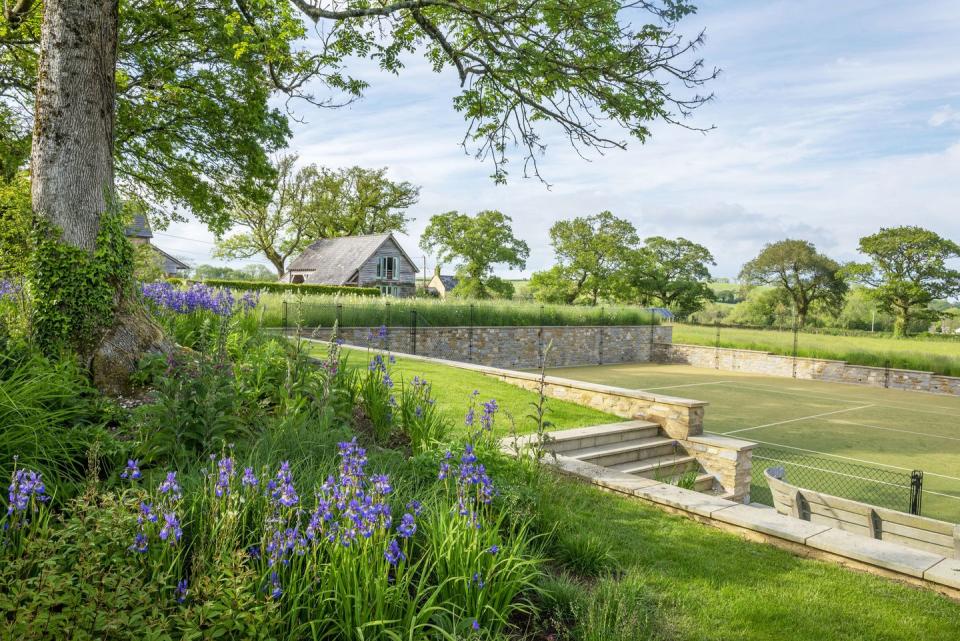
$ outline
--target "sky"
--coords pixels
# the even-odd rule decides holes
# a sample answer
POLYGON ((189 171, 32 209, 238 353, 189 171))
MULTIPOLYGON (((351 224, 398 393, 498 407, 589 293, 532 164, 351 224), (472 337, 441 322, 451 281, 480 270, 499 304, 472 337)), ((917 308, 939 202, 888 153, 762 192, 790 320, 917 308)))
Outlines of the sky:
MULTIPOLYGON (((700 53, 708 66, 722 70, 710 87, 716 99, 696 112, 689 125, 714 128, 706 134, 657 123, 649 142, 582 159, 553 127, 542 129, 549 146, 539 168, 548 183, 521 177, 522 155, 514 154, 509 184, 499 187, 490 178, 492 167, 467 155, 460 145, 466 124, 451 106, 459 85, 453 73, 436 74, 420 59, 412 58, 397 77, 364 65, 355 71, 372 85, 362 100, 333 111, 298 105, 290 147, 304 165, 387 167, 389 177, 421 185, 421 201, 407 212, 414 219, 400 240, 410 255, 422 261, 418 240, 431 215, 452 210, 468 213, 496 208, 512 218, 515 235, 528 243, 532 252, 525 271, 496 270, 503 276, 520 277, 550 266, 554 260, 547 230, 555 220, 610 211, 633 222, 641 236, 685 237, 709 247, 716 259, 715 277, 731 277, 767 243, 789 237, 811 240, 819 250, 841 261, 856 260, 858 239, 885 226, 920 224, 960 243, 960 62, 956 42, 960 27, 960 4, 957 0, 841 1, 700 0, 698 12, 681 22, 681 32, 692 35, 705 28, 706 42, 700 53)), ((193 263, 242 265, 266 260, 216 261, 211 258, 214 238, 201 224, 187 221, 155 233, 154 244, 193 263)), ((436 262, 427 256, 429 272, 436 262)))

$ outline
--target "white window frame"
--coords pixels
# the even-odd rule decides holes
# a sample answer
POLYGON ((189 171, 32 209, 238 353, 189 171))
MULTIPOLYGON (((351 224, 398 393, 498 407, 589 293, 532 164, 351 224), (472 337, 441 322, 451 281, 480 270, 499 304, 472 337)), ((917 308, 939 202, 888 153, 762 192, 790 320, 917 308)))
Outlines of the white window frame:
POLYGON ((393 256, 380 256, 378 259, 376 271, 377 278, 394 281, 398 280, 399 262, 397 257, 393 256))
POLYGON ((398 286, 392 285, 380 285, 379 288, 382 296, 390 296, 394 297, 398 296, 399 290, 398 286))

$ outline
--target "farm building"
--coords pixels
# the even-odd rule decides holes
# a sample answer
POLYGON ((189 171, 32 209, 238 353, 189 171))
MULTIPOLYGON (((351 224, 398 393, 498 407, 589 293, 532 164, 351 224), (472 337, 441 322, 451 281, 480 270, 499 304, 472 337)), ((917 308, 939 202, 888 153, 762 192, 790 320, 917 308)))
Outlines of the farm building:
POLYGON ((299 256, 291 262, 283 278, 284 282, 344 286, 378 287, 384 295, 404 297, 415 294, 417 266, 391 233, 322 239, 312 244, 299 256))
POLYGON ((132 222, 124 230, 125 235, 133 245, 149 245, 157 256, 165 276, 172 277, 185 275, 192 268, 187 264, 161 249, 152 243, 153 234, 145 215, 139 214, 134 216, 132 222))
POLYGON ((447 294, 457 286, 458 280, 455 276, 445 275, 441 275, 439 266, 436 267, 434 275, 427 286, 427 290, 437 295, 442 299, 446 298, 447 294))

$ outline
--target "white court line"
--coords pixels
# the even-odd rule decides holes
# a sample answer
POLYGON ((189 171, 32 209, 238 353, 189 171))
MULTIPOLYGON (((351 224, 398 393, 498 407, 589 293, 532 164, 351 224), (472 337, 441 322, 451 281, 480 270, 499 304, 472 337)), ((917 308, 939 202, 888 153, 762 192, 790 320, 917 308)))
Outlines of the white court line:
MULTIPOLYGON (((830 395, 825 393, 812 391, 808 392, 794 392, 777 389, 773 386, 768 386, 761 383, 754 383, 757 387, 746 385, 737 384, 739 389, 747 389, 758 391, 782 394, 787 395, 808 397, 811 395, 815 395, 825 399, 848 403, 862 402, 862 399, 848 398, 830 395)), ((916 406, 904 405, 898 405, 886 403, 874 403, 875 406, 902 410, 906 410, 939 415, 955 417, 958 413, 947 410, 941 411, 925 409, 916 406)), ((883 388, 871 388, 879 390, 883 388)))
POLYGON ((708 382, 676 385, 647 388, 641 388, 637 391, 649 391, 678 388, 702 386, 707 385, 716 385, 721 384, 734 383, 734 381, 718 381, 714 382, 708 382))
POLYGON ((824 413, 780 421, 726 432, 726 434, 730 434, 748 431, 768 427, 776 426, 789 423, 803 421, 841 413, 865 409, 874 406, 871 404, 848 408, 824 413))
MULTIPOLYGON (((750 439, 754 442, 769 445, 776 447, 801 451, 846 460, 874 465, 905 471, 912 471, 912 468, 908 468, 879 462, 840 455, 814 450, 792 446, 785 445, 778 443, 762 441, 755 439, 750 439)), ((955 481, 960 481, 960 478, 931 472, 924 471, 924 476, 934 476, 955 481)), ((721 436, 726 434, 707 432, 721 436)))
POLYGON ((909 430, 885 427, 875 425, 867 424, 844 420, 837 420, 836 423, 845 424, 874 429, 897 432, 934 438, 948 439, 949 440, 960 441, 960 437, 945 436, 922 432, 917 432, 909 430))

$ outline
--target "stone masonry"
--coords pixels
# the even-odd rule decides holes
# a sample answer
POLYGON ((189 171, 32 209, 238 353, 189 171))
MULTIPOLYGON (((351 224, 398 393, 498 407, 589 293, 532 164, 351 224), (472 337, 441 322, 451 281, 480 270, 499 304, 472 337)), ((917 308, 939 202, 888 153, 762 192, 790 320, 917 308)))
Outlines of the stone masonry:
MULTIPOLYGON (((666 326, 555 326, 541 327, 389 327, 383 346, 397 352, 506 368, 531 369, 541 366, 544 353, 549 345, 548 366, 557 367, 609 363, 649 362, 657 344, 671 341, 671 328, 666 326)), ((372 344, 380 346, 381 341, 371 338, 378 328, 360 327, 347 327, 339 330, 339 336, 346 344, 360 346, 372 344)), ((323 339, 329 338, 330 328, 322 328, 314 330, 304 329, 304 333, 323 339)))

